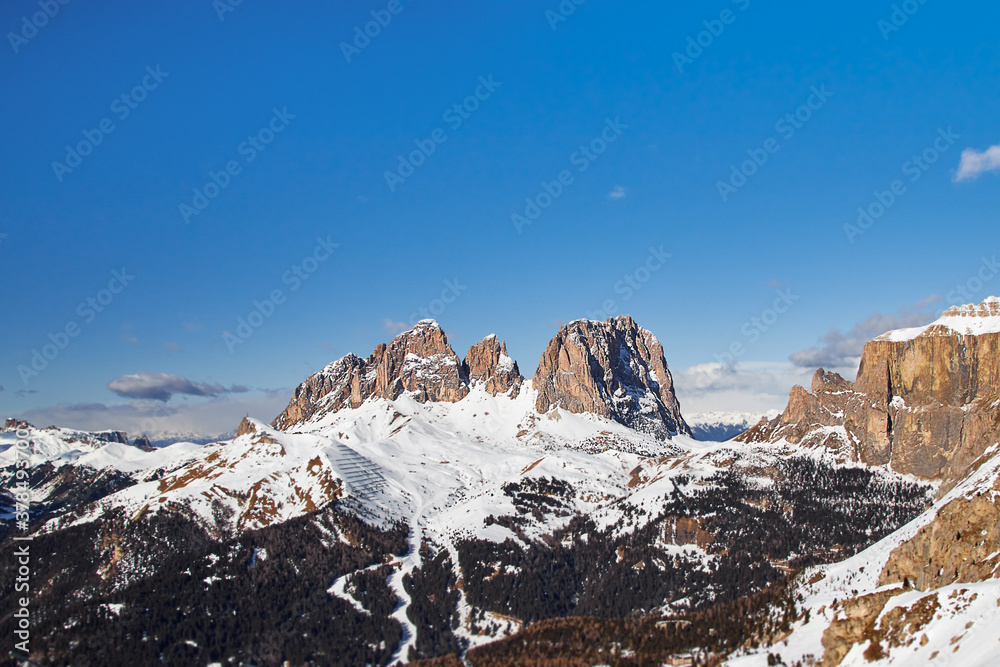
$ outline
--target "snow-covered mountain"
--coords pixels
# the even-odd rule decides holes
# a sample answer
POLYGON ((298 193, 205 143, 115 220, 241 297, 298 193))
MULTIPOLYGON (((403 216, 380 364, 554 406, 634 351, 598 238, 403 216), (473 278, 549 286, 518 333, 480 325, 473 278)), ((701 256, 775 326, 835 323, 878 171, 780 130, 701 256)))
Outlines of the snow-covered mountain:
MULTIPOLYGON (((31 430, 35 548, 60 553, 59 545, 75 544, 74 558, 47 558, 34 576, 63 583, 38 597, 39 631, 55 652, 102 656, 103 664, 161 659, 183 663, 372 663, 462 656, 475 665, 510 664, 543 654, 587 664, 659 664, 688 655, 728 657, 740 664, 768 664, 768 652, 805 664, 855 664, 864 657, 901 665, 939 658, 958 623, 969 623, 970 640, 948 643, 973 665, 989 664, 974 647, 1000 638, 995 630, 998 478, 997 442, 980 447, 993 430, 968 428, 961 451, 979 454, 945 477, 866 458, 860 426, 848 419, 869 386, 823 377, 811 394, 798 387, 781 416, 738 414, 682 417, 660 343, 628 317, 601 322, 582 321, 565 326, 549 345, 533 381, 525 380, 497 337, 483 339, 460 360, 437 323, 426 320, 364 358, 348 355, 306 379, 272 425, 246 418, 231 439, 202 445, 182 444, 152 451, 62 431, 31 430), (742 422, 753 427, 735 442, 697 440, 688 433, 742 422), (114 626, 122 636, 91 644, 114 626), (931 620, 912 621, 932 606, 931 620), (72 604, 54 593, 73 591, 72 604)), ((888 406, 901 433, 910 433, 901 405, 921 419, 938 418, 940 403, 921 406, 922 374, 904 350, 888 347, 867 356, 872 374, 882 361, 901 389, 871 402, 888 406)), ((996 348, 963 334, 944 337, 949 350, 963 350, 957 378, 978 377, 973 393, 957 391, 973 418, 1000 420, 985 363, 996 348)), ((0 434, 5 482, 17 472, 12 431, 0 434)), ((943 390, 940 373, 929 392, 943 390)))

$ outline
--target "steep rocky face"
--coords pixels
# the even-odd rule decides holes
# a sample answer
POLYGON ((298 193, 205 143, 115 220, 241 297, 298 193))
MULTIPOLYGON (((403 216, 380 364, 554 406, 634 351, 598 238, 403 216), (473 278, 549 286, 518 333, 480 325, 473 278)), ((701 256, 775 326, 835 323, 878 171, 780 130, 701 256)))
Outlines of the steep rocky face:
POLYGON ((893 550, 882 570, 878 582, 880 586, 904 582, 920 590, 929 590, 955 583, 970 583, 1000 577, 1000 455, 996 454, 998 447, 989 448, 973 474, 957 490, 952 499, 945 499, 932 520, 893 550))
POLYGON ((20 429, 25 429, 34 428, 31 424, 24 420, 19 420, 16 418, 9 418, 11 417, 5 419, 5 423, 3 431, 14 431, 20 429))
POLYGON ((370 383, 366 382, 366 361, 350 353, 309 377, 297 387, 291 400, 285 410, 272 422, 272 426, 278 429, 285 429, 311 419, 322 407, 329 411, 335 411, 344 407, 358 407, 367 395, 371 395, 370 383))
POLYGON ((602 321, 580 320, 564 325, 550 342, 543 354, 532 383, 537 392, 536 409, 542 414, 555 406, 573 413, 591 413, 608 418, 640 431, 654 434, 662 438, 678 433, 691 434, 682 416, 662 347, 654 335, 638 326, 631 317, 623 316, 602 321))
POLYGON ((129 444, 128 436, 127 433, 120 431, 103 431, 87 434, 95 439, 102 442, 112 443, 129 444))
POLYGON ((524 379, 519 370, 517 363, 508 356, 505 342, 501 342, 495 335, 490 335, 470 348, 463 363, 464 373, 470 385, 483 384, 486 391, 492 395, 509 394, 513 397, 518 395, 524 379))
POLYGON ((145 434, 141 434, 136 437, 131 445, 137 447, 146 451, 151 451, 154 449, 151 442, 145 434))
POLYGON ((811 393, 800 387, 793 388, 786 411, 777 420, 761 423, 739 438, 744 442, 787 440, 795 444, 818 445, 849 452, 852 458, 874 466, 887 464, 895 471, 924 478, 946 480, 945 489, 963 476, 988 447, 1000 439, 1000 299, 992 297, 981 304, 950 308, 932 325, 888 333, 865 344, 857 380, 852 383, 820 369, 814 378, 811 393))
POLYGON ((300 383, 286 410, 271 423, 275 428, 284 429, 303 422, 317 415, 336 411, 346 407, 356 408, 369 398, 378 397, 393 400, 406 393, 419 402, 443 401, 456 402, 468 394, 468 385, 461 361, 451 348, 443 331, 434 320, 423 320, 410 331, 401 334, 387 344, 380 344, 366 360, 349 354, 300 383))
POLYGON ((379 345, 369 359, 369 364, 374 363, 375 371, 374 395, 388 399, 395 399, 404 393, 410 393, 418 402, 456 402, 469 393, 463 373, 461 361, 450 346, 443 331, 434 320, 423 320, 410 331, 396 337, 387 345, 379 345))

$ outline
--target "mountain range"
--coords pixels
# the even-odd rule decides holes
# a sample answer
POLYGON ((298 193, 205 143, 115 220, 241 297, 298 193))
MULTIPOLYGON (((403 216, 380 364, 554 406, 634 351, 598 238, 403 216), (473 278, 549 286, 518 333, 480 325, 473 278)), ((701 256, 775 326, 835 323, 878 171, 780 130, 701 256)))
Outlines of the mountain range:
MULTIPOLYGON (((992 664, 1000 648, 1000 299, 951 308, 930 326, 887 333, 867 343, 855 382, 818 369, 809 388, 795 387, 780 415, 718 414, 684 418, 660 341, 629 317, 569 322, 549 341, 532 379, 524 378, 499 337, 489 336, 458 357, 437 321, 425 320, 362 357, 347 354, 304 380, 270 424, 246 417, 228 439, 155 448, 116 432, 91 434, 9 420, 0 436, 0 475, 7 490, 28 470, 32 548, 33 660, 47 664, 283 664, 571 665, 721 664, 745 665, 992 664), (18 454, 17 440, 31 441, 30 457, 18 454)), ((14 558, 17 498, 5 491, 1 498, 3 558, 14 558)), ((0 627, 13 633, 14 570, 0 574, 0 627)))

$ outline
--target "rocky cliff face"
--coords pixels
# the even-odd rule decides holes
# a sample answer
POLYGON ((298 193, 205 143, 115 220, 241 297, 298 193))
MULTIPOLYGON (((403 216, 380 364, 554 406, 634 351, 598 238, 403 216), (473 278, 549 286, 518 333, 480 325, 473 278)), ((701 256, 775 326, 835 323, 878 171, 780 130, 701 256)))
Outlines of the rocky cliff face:
POLYGON ((564 325, 550 342, 543 354, 533 381, 533 387, 537 391, 536 410, 542 413, 556 407, 575 413, 591 413, 608 418, 640 431, 654 434, 662 438, 678 433, 691 434, 682 416, 662 347, 654 335, 638 326, 631 317, 623 316, 602 322, 580 320, 564 325))
POLYGON ((996 577, 1000 568, 1000 500, 1000 483, 995 483, 992 487, 970 498, 955 499, 939 511, 934 521, 924 527, 912 538, 895 549, 884 567, 879 580, 880 585, 904 582, 920 590, 934 589, 954 583, 977 582, 996 577))
MULTIPOLYGON (((664 439, 676 433, 691 434, 688 425, 684 422, 660 342, 649 332, 639 327, 630 317, 621 317, 602 322, 579 320, 563 327, 547 347, 531 385, 537 392, 536 409, 543 413, 556 406, 574 413, 592 413, 664 439)), ((478 385, 492 395, 518 396, 525 382, 516 362, 508 355, 506 344, 492 334, 471 347, 463 362, 456 356, 437 322, 426 320, 386 344, 380 344, 366 360, 350 354, 334 362, 299 385, 285 410, 271 425, 282 430, 345 408, 356 408, 370 398, 396 399, 405 393, 420 402, 458 402, 478 385)))
POLYGON ((272 424, 275 428, 285 429, 320 415, 346 408, 356 408, 371 397, 393 400, 406 393, 419 402, 457 402, 468 394, 471 387, 481 382, 489 393, 517 395, 523 380, 516 363, 507 355, 506 345, 493 336, 488 337, 471 348, 464 362, 455 354, 440 326, 434 320, 423 320, 410 331, 401 334, 387 344, 379 344, 367 359, 347 355, 310 377, 299 386, 286 409, 272 424))
POLYGON ((34 428, 31 424, 24 420, 9 417, 5 419, 5 423, 2 431, 15 431, 19 429, 25 429, 34 428))
POLYGON ((419 402, 438 401, 456 402, 469 393, 461 362, 448 343, 446 335, 434 320, 423 320, 411 330, 397 336, 389 344, 379 344, 366 360, 349 354, 310 377, 298 387, 287 408, 271 423, 275 428, 284 429, 307 420, 317 415, 360 406, 367 399, 375 397, 394 400, 406 392, 419 402))
POLYGON ((485 390, 492 395, 505 394, 517 396, 524 378, 521 374, 516 363, 508 355, 505 342, 501 342, 495 335, 491 335, 471 347, 463 363, 463 369, 470 385, 483 384, 485 390))
POLYGON ((945 489, 963 476, 988 447, 1000 439, 1000 300, 992 297, 981 304, 950 308, 934 323, 925 327, 890 332, 866 344, 857 379, 853 384, 836 375, 819 370, 813 380, 811 393, 800 387, 793 388, 787 409, 778 419, 758 425, 739 438, 746 442, 787 440, 795 444, 816 445, 838 450, 870 465, 889 465, 893 470, 923 478, 946 480, 945 489))

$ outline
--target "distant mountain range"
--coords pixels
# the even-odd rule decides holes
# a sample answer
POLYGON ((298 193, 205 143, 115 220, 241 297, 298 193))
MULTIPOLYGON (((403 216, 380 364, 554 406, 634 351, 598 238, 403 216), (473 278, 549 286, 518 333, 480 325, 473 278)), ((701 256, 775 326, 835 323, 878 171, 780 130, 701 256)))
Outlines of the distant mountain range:
POLYGON ((780 411, 774 411, 757 413, 737 411, 733 412, 715 412, 690 414, 685 416, 686 421, 691 428, 692 436, 699 440, 708 441, 723 442, 734 438, 758 423, 763 419, 772 419, 780 415, 780 411))

